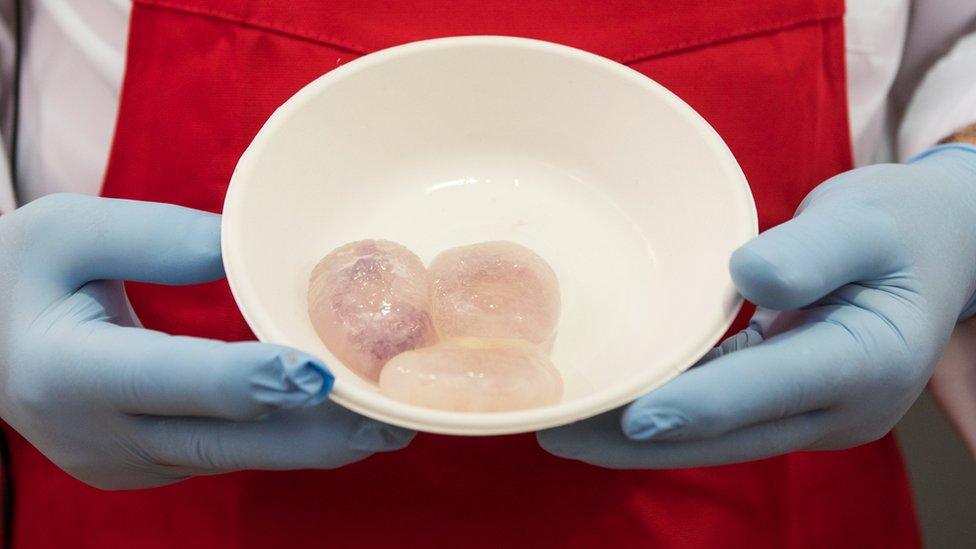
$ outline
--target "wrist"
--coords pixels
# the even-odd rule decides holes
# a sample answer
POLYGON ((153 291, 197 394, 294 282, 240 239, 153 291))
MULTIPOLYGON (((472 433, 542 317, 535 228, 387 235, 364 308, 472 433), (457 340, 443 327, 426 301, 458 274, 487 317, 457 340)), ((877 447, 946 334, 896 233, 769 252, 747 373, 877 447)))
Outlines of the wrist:
POLYGON ((976 124, 972 124, 959 130, 938 142, 939 144, 960 143, 966 143, 976 145, 976 124))
POLYGON ((976 143, 960 142, 945 142, 934 146, 913 156, 906 161, 906 164, 913 164, 926 159, 936 156, 950 155, 958 157, 961 161, 976 164, 976 143))

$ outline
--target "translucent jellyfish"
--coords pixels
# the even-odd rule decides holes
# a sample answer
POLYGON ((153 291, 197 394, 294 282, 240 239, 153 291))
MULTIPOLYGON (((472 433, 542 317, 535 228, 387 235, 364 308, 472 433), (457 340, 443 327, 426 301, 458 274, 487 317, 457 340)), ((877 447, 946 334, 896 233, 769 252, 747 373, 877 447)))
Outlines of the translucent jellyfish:
POLYGON ((406 352, 394 357, 383 369, 379 381, 381 390, 390 397, 403 402, 436 409, 469 412, 490 412, 518 410, 539 407, 557 403, 562 396, 562 379, 547 356, 535 345, 518 339, 452 338, 433 346, 406 352))
POLYGON ((560 312, 560 296, 557 278, 552 268, 536 253, 521 245, 505 241, 492 241, 450 249, 438 255, 430 265, 432 312, 434 324, 440 336, 445 338, 464 336, 523 339, 550 348, 554 337, 560 312))
POLYGON ((317 264, 310 277, 308 295, 309 316, 316 331, 328 348, 349 368, 364 378, 374 381, 378 380, 381 368, 393 357, 403 352, 435 343, 437 338, 431 322, 428 284, 424 265, 418 257, 402 245, 385 240, 364 240, 347 244, 332 251, 317 264))

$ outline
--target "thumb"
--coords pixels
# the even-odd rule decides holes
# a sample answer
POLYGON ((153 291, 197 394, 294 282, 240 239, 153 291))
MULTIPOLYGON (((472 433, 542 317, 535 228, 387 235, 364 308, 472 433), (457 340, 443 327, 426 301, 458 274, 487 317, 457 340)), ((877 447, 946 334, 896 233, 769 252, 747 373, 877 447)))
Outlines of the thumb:
POLYGON ((792 220, 766 231, 741 247, 733 253, 730 262, 731 275, 738 290, 746 299, 757 305, 777 310, 796 309, 810 304, 842 286, 851 282, 872 280, 890 273, 894 267, 894 233, 886 216, 873 207, 858 205, 839 205, 830 203, 812 203, 792 220))

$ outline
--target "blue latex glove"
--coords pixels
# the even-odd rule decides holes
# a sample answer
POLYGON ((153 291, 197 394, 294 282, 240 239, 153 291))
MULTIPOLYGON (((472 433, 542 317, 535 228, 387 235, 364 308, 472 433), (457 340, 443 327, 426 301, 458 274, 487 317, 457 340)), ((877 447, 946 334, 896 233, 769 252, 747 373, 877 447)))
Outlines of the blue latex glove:
POLYGON ((413 433, 366 419, 324 401, 334 379, 318 359, 294 350, 255 342, 229 343, 186 337, 175 337, 137 327, 118 279, 187 285, 223 277, 219 245, 219 216, 170 205, 55 194, 36 201, 0 219, 0 415, 58 466, 86 483, 108 489, 165 485, 190 476, 248 469, 333 468, 364 458, 373 452, 400 449, 409 443, 413 433))
POLYGON ((730 266, 735 285, 746 298, 762 307, 754 318, 750 330, 725 343, 726 351, 764 341, 733 353, 712 352, 719 357, 684 374, 626 407, 589 420, 538 434, 540 445, 556 455, 614 468, 663 468, 710 465, 757 459, 796 450, 846 448, 879 439, 893 427, 924 388, 957 319, 968 314, 976 283, 976 148, 962 144, 937 147, 907 165, 877 165, 847 172, 822 183, 805 199, 793 220, 766 232, 733 253, 730 266))

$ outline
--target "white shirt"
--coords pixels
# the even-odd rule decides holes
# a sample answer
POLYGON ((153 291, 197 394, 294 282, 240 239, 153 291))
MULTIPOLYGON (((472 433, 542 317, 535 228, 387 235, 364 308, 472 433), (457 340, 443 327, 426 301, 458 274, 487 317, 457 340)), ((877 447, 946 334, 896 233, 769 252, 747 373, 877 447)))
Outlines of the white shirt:
MULTIPOLYGON (((848 0, 845 22, 851 133, 857 165, 905 158, 930 146, 956 129, 976 121, 976 0, 848 0)), ((51 192, 66 191, 97 194, 108 158, 125 61, 125 45, 130 7, 128 0, 24 0, 23 38, 18 156, 17 196, 22 203, 51 192)), ((13 60, 13 0, 0 0, 0 15, 4 23, 0 36, 0 101, 10 105, 13 60)), ((4 176, 7 158, 0 154, 0 211, 9 211, 14 203, 13 188, 4 176)), ((0 110, 0 127, 8 129, 3 143, 9 148, 10 107, 0 110)))

